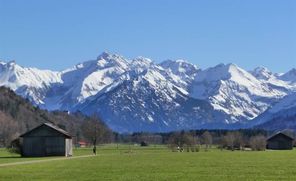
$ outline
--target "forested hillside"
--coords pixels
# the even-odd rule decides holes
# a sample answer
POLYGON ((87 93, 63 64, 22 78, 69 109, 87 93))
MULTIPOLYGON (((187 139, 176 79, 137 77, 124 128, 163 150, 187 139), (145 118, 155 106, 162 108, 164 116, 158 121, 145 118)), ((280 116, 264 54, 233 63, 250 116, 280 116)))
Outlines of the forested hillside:
MULTIPOLYGON (((73 141, 83 139, 84 135, 82 128, 85 123, 92 120, 94 118, 87 117, 79 113, 71 114, 67 112, 63 112, 59 111, 50 112, 42 110, 37 107, 33 106, 30 102, 17 95, 11 90, 4 87, 0 87, 0 147, 9 145, 10 142, 21 134, 37 126, 42 123, 46 122, 50 122, 61 127, 66 129, 74 138, 73 141)), ((110 133, 111 132, 103 122, 98 119, 102 132, 110 133)))

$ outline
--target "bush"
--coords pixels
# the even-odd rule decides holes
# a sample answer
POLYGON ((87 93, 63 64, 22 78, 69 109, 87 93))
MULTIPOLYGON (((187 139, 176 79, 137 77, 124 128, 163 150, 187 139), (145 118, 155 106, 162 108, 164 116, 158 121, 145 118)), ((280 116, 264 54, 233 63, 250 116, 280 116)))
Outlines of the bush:
POLYGON ((10 153, 18 154, 22 154, 22 145, 20 141, 20 139, 16 139, 14 140, 13 140, 7 148, 10 153))
POLYGON ((149 143, 147 143, 143 141, 140 143, 140 146, 144 147, 149 145, 147 144, 149 143))

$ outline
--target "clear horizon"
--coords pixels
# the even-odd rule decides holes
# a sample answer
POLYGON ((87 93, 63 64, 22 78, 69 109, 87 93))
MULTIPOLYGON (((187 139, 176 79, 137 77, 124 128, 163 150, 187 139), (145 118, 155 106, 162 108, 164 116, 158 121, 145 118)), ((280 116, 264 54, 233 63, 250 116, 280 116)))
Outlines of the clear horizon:
POLYGON ((141 56, 150 58, 157 63, 167 59, 184 59, 204 69, 215 66, 220 63, 233 63, 246 70, 252 70, 256 67, 263 66, 276 73, 285 72, 296 67, 296 1, 289 0, 285 1, 265 0, 259 2, 254 0, 244 2, 227 0, 215 1, 184 1, 180 2, 163 0, 146 2, 132 1, 121 1, 110 0, 94 1, 90 0, 73 2, 69 0, 61 1, 56 0, 48 1, 27 0, 29 1, 0 0, 0 21, 3 26, 0 29, 0 60, 8 61, 14 60, 19 64, 26 67, 35 67, 40 69, 61 70, 71 67, 77 63, 95 59, 103 51, 119 54, 129 59, 141 56))

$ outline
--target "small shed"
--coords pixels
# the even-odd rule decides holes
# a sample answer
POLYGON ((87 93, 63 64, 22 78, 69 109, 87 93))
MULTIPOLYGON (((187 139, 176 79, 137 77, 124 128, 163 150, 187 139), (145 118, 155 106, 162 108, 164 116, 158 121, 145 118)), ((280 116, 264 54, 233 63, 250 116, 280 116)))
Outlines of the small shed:
POLYGON ((25 133, 20 136, 22 139, 22 156, 28 157, 51 156, 72 156, 72 137, 69 133, 62 129, 50 123, 44 123, 25 133))
POLYGON ((271 136, 267 139, 267 149, 280 150, 292 150, 293 148, 293 144, 294 138, 291 136, 287 134, 282 132, 279 132, 271 136))
POLYGON ((87 144, 85 141, 80 141, 77 143, 77 147, 84 148, 88 145, 87 144))

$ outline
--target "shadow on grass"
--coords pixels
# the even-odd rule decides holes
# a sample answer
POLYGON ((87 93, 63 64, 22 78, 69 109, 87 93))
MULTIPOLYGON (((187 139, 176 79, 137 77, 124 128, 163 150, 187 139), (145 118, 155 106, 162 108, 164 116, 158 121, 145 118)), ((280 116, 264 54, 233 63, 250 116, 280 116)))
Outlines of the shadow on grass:
POLYGON ((16 159, 23 158, 25 157, 17 156, 0 156, 0 160, 3 159, 16 159))
POLYGON ((27 157, 29 156, 23 156, 17 155, 15 156, 0 156, 0 160, 3 159, 17 159, 21 158, 24 159, 31 159, 46 158, 59 158, 59 157, 63 158, 66 156, 33 156, 27 157))

